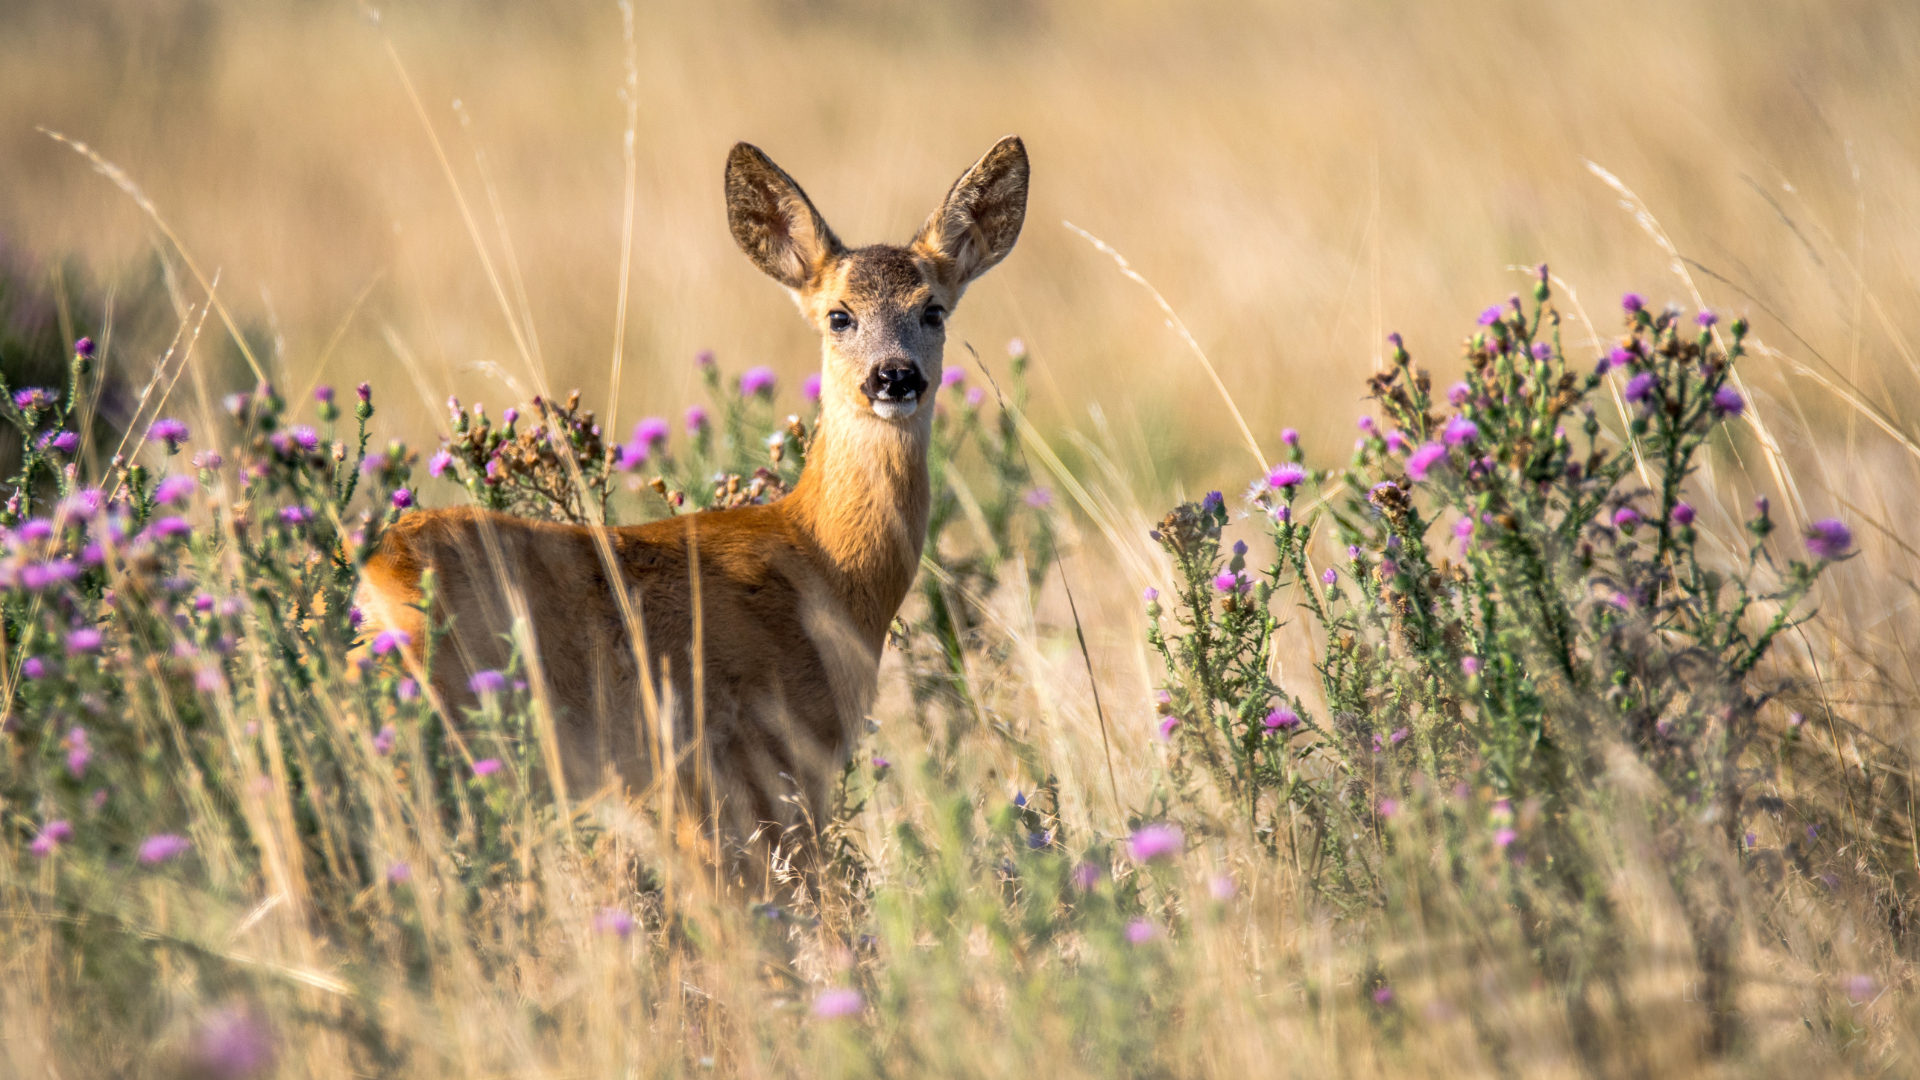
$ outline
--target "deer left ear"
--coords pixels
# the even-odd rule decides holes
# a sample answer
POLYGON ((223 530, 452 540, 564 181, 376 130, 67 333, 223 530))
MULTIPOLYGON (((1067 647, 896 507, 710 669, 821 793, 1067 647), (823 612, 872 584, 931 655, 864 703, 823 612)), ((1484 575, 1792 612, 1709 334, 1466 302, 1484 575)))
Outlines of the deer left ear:
POLYGON ((955 183, 941 206, 926 221, 911 244, 914 251, 936 264, 945 283, 958 289, 1000 262, 1013 248, 1023 225, 1029 182, 1029 163, 1022 141, 1015 135, 1001 139, 955 183))

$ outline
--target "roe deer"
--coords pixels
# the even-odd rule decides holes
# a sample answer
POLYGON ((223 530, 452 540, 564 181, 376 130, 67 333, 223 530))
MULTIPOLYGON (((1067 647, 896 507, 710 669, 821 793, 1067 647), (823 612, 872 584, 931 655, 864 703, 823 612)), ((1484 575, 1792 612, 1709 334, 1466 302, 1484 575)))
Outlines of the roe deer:
POLYGON ((652 784, 663 747, 676 759, 673 774, 689 811, 717 810, 711 827, 734 856, 756 834, 772 837, 822 817, 829 792, 873 701, 885 636, 916 575, 931 508, 927 456, 948 318, 970 282, 1007 256, 1023 224, 1029 171, 1022 141, 1010 136, 999 142, 959 179, 909 244, 845 248, 798 185, 757 148, 738 143, 727 157, 725 188, 731 233, 753 263, 787 288, 824 341, 819 425, 802 476, 791 494, 771 504, 677 516, 634 527, 600 528, 541 523, 468 508, 415 512, 395 523, 364 570, 360 605, 373 627, 404 630, 416 667, 427 639, 420 604, 422 572, 434 570, 433 618, 450 629, 432 661, 431 684, 451 707, 472 703, 469 672, 506 666, 515 606, 524 612, 555 710, 555 735, 569 788, 592 791, 613 771, 634 791, 652 784), (658 694, 665 732, 650 731, 642 696, 658 694), (629 626, 640 625, 645 654, 634 649, 629 626))

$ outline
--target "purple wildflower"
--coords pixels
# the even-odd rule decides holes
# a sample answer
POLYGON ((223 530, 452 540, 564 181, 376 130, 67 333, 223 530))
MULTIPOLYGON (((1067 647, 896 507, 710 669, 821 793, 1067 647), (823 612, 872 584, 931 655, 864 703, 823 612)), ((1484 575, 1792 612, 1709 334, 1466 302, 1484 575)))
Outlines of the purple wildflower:
POLYGON ((194 1054, 195 1074, 222 1080, 245 1080, 266 1075, 272 1071, 276 1057, 270 1031, 258 1017, 243 1007, 233 1006, 218 1010, 203 1020, 196 1035, 194 1054))
POLYGON ((199 486, 194 478, 184 475, 171 475, 154 488, 153 497, 156 502, 178 504, 185 502, 199 486))
POLYGON ((1242 575, 1231 572, 1223 572, 1215 578, 1213 583, 1216 590, 1222 593, 1232 595, 1243 591, 1250 586, 1250 581, 1242 575))
POLYGON ((1142 862, 1153 862, 1178 855, 1184 846, 1184 834, 1178 826, 1165 823, 1145 825, 1134 832, 1129 839, 1129 850, 1133 859, 1142 862))
POLYGON ((280 511, 279 516, 283 523, 292 526, 297 526, 312 521, 313 513, 310 508, 298 504, 285 507, 280 511))
POLYGON ((1410 728, 1403 727, 1393 731, 1389 737, 1390 745, 1397 746, 1406 740, 1410 735, 1410 728))
POLYGON ((30 846, 31 853, 37 858, 44 858, 51 854, 54 849, 72 838, 74 830, 67 820, 54 820, 47 823, 30 846))
POLYGON ((1534 359, 1542 361, 1550 359, 1552 355, 1552 349, 1551 345, 1545 342, 1539 342, 1532 346, 1531 353, 1534 359))
POLYGON ((1807 528, 1806 545, 1811 554, 1823 560, 1832 560, 1844 557, 1852 547, 1853 537, 1847 525, 1838 519, 1829 518, 1814 522, 1807 528))
POLYGON ((1270 712, 1263 720, 1263 724, 1269 733, 1289 731, 1301 724, 1301 719, 1295 711, 1288 707, 1282 706, 1270 712))
POLYGON ((1695 316, 1695 322, 1702 328, 1709 328, 1715 325, 1718 321, 1718 316, 1710 310, 1703 309, 1695 316))
POLYGON ((1377 427, 1375 419, 1370 415, 1361 415, 1357 420, 1357 425, 1360 431, 1370 436, 1376 433, 1377 427))
POLYGON ((1329 567, 1322 573, 1322 580, 1326 585, 1331 586, 1337 582, 1338 578, 1338 573, 1335 568, 1329 567))
POLYGON ((497 773, 504 767, 502 760, 495 758, 485 758, 473 762, 472 770, 475 777, 483 779, 497 773))
POLYGON ((1037 487, 1027 492, 1023 499, 1024 503, 1031 508, 1040 509, 1053 505, 1053 492, 1047 487, 1037 487))
POLYGON ((450 452, 443 449, 431 456, 428 465, 429 475, 435 478, 440 478, 453 463, 454 459, 450 452))
POLYGON ((1672 508, 1672 518, 1675 523, 1683 527, 1692 525, 1695 519, 1695 511, 1690 505, 1684 502, 1679 502, 1672 508))
POLYGON ((1616 510, 1612 518, 1613 525, 1617 528, 1629 530, 1640 523, 1642 519, 1640 514, 1633 508, 1629 506, 1623 506, 1616 510))
POLYGON ((74 342, 74 353, 81 357, 90 359, 94 357, 96 352, 95 343, 91 337, 83 336, 74 342))
POLYGON ((162 418, 152 422, 147 431, 147 437, 151 440, 157 440, 165 443, 170 454, 177 452, 179 444, 189 439, 189 428, 183 421, 171 418, 162 418))
POLYGON ((386 469, 389 463, 389 458, 384 454, 376 452, 365 456, 360 463, 359 470, 362 476, 371 477, 386 469))
POLYGON ((371 745, 377 754, 384 757, 392 753, 397 737, 397 731, 394 725, 386 724, 371 738, 371 745))
POLYGON ((712 368, 716 361, 714 350, 709 349, 701 349, 696 353, 695 360, 696 366, 703 369, 712 368))
POLYGON ((1471 397, 1471 388, 1466 382, 1457 382, 1450 387, 1447 394, 1447 398, 1450 404, 1457 408, 1464 404, 1471 397))
POLYGON ((1462 658, 1461 665, 1463 673, 1470 677, 1478 675, 1482 669, 1482 661, 1476 656, 1467 656, 1462 658))
POLYGON ((1299 440, 1299 434, 1296 429, 1289 427, 1283 429, 1281 433, 1281 438, 1284 444, 1290 447, 1297 447, 1299 440))
POLYGON ((632 437, 633 441, 657 448, 664 445, 669 438, 670 428, 667 420, 660 417, 648 417, 641 420, 634 428, 632 437))
POLYGON ((827 1020, 842 1019, 857 1015, 864 1010, 865 1004, 862 994, 854 988, 841 987, 823 991, 815 997, 811 1007, 811 1013, 816 1019, 827 1020))
POLYGON ((499 693, 505 689, 507 684, 506 677, 500 671, 487 669, 475 672, 468 681, 471 691, 477 695, 484 696, 499 693))
POLYGON ((1658 384, 1658 378, 1651 372, 1642 372, 1633 376, 1628 382, 1623 395, 1627 401, 1638 403, 1647 401, 1653 394, 1658 384))
POLYGON ((219 453, 211 450, 205 450, 194 455, 191 462, 196 468, 211 471, 220 469, 224 460, 219 453))
POLYGON ((1164 742, 1170 742, 1174 733, 1182 720, 1176 715, 1168 715, 1161 718, 1157 728, 1159 739, 1164 742))
POLYGON ((40 657, 29 657, 22 663, 22 673, 26 678, 36 680, 44 677, 46 673, 46 665, 40 657))
POLYGON ((335 389, 330 385, 323 384, 315 387, 313 394, 315 401, 324 405, 329 405, 333 403, 335 398, 335 389))
POLYGON ((871 765, 877 771, 883 771, 891 767, 891 763, 889 759, 876 755, 871 758, 871 765))
POLYGON ((154 865, 166 862, 188 851, 192 846, 190 841, 180 835, 168 833, 151 836, 142 841, 138 849, 137 859, 141 864, 154 865))
POLYGON ((56 433, 49 433, 49 436, 43 436, 44 445, 63 454, 70 454, 78 447, 80 439, 78 433, 71 431, 63 430, 56 433))
POLYGON ((749 369, 741 375, 739 382, 739 392, 743 397, 758 396, 772 397, 777 381, 777 376, 771 368, 764 366, 757 366, 749 369))
POLYGON ((1124 932, 1126 938, 1129 943, 1137 946, 1145 944, 1155 939, 1159 934, 1159 927, 1152 922, 1144 919, 1137 919, 1128 923, 1124 932))
POLYGON ((1741 415, 1744 409, 1744 401, 1740 394, 1732 387, 1723 385, 1713 395, 1712 406, 1716 415, 1722 418, 1737 417, 1741 415))
POLYGON ((78 655, 98 651, 104 643, 104 637, 99 629, 86 627, 69 632, 66 641, 66 649, 69 655, 78 655))
POLYGON ((1492 326, 1500 321, 1503 311, 1503 306, 1496 304, 1484 310, 1478 318, 1478 324, 1482 326, 1492 326))
POLYGON ((1501 827, 1493 834, 1493 842, 1496 848, 1504 849, 1511 845, 1517 838, 1517 832, 1510 827, 1501 827))
POLYGON ((1151 604, 1157 602, 1159 595, 1158 589, 1148 585, 1143 591, 1143 598, 1146 603, 1151 604))
POLYGON ((403 650, 410 646, 412 640, 410 634, 404 630, 388 629, 377 635, 371 644, 371 651, 376 655, 382 655, 403 650))
POLYGON ((420 691, 418 682, 412 678, 408 677, 400 680, 396 687, 396 696, 400 701, 409 702, 418 698, 420 691))
POLYGON ((65 741, 68 748, 66 763, 71 778, 78 779, 84 775, 90 763, 92 752, 86 728, 76 726, 69 733, 65 741))
POLYGON ((1642 311, 1645 303, 1644 299, 1640 294, 1629 292, 1623 295, 1621 302, 1622 309, 1628 313, 1636 314, 1642 311))
POLYGON ((385 876, 389 884, 397 885, 409 882, 412 877, 412 871, 410 865, 405 862, 396 862, 389 867, 385 876))
POLYGON ((1017 359, 1028 355, 1028 348, 1022 337, 1009 338, 1006 348, 1007 354, 1010 358, 1017 359))
POLYGON ((31 387, 15 391, 12 398, 14 405, 21 410, 37 410, 52 406, 59 398, 58 390, 42 387, 31 387))
POLYGON ((393 507, 400 510, 408 509, 414 504, 413 493, 408 488, 399 488, 392 493, 390 500, 393 507))
POLYGON ((1075 866, 1070 876, 1073 885, 1082 892, 1090 891, 1097 886, 1103 874, 1102 868, 1091 862, 1083 861, 1075 866))
POLYGON ((363 404, 370 404, 371 394, 370 383, 362 382, 356 386, 356 397, 359 402, 363 404))
POLYGON ((622 909, 611 907, 604 907, 597 912, 593 920, 593 927, 596 932, 615 936, 624 939, 630 936, 635 926, 635 921, 630 913, 622 909))
POLYGON ((684 420, 687 433, 696 435, 706 430, 709 422, 707 410, 698 405, 691 405, 685 411, 684 420))
POLYGON ((965 396, 966 404, 970 407, 977 407, 984 401, 985 391, 983 387, 976 386, 968 389, 965 396))
POLYGON ((1224 497, 1220 491, 1211 491, 1204 496, 1201 505, 1202 513, 1210 513, 1224 508, 1224 497))
POLYGON ((1288 490, 1289 492, 1306 478, 1306 471, 1300 464, 1289 462, 1277 466, 1267 475, 1266 482, 1270 488, 1288 490))
POLYGON ((942 387, 951 387, 963 384, 967 376, 964 368, 955 367, 944 369, 940 380, 942 387))
POLYGON ((1391 987, 1383 985, 1375 990, 1372 995, 1372 999, 1376 1005, 1384 1007, 1389 1005, 1394 1001, 1395 993, 1391 987))
POLYGON ((1409 456, 1406 463, 1407 475, 1416 482, 1427 481, 1429 472, 1436 464, 1446 458, 1448 452, 1446 447, 1438 443, 1429 442, 1423 445, 1409 456))
MULTIPOLYGON (((317 431, 309 425, 296 425, 288 429, 288 434, 294 444, 304 451, 313 451, 319 446, 319 437, 317 431)), ((384 458, 380 455, 369 455, 369 461, 376 457, 380 457, 384 466, 384 458)))
POLYGON ((1454 416, 1443 429, 1443 439, 1448 446, 1455 446, 1475 440, 1479 437, 1479 429, 1473 421, 1461 416, 1454 416))

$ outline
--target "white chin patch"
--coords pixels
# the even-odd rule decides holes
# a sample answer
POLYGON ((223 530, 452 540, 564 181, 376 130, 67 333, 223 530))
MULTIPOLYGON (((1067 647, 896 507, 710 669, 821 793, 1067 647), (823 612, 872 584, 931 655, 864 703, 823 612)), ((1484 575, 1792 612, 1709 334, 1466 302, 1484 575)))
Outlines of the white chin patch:
POLYGON ((871 404, 875 414, 884 419, 897 420, 909 418, 917 411, 918 402, 917 398, 902 400, 873 400, 871 404))

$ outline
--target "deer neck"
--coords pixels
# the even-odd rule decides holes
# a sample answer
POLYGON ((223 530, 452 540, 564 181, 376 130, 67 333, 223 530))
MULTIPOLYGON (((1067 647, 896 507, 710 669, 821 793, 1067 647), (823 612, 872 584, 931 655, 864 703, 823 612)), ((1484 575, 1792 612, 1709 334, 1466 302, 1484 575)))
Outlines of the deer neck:
POLYGON ((930 393, 917 413, 905 422, 890 422, 874 416, 859 402, 826 400, 801 479, 791 495, 782 501, 798 528, 812 540, 827 579, 862 634, 877 648, 910 588, 917 570, 928 526, 931 499, 928 459, 933 403, 930 393))

